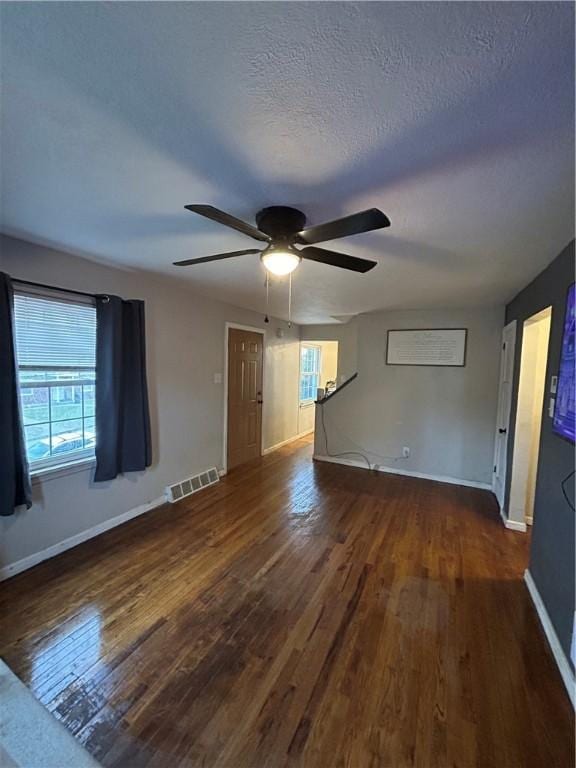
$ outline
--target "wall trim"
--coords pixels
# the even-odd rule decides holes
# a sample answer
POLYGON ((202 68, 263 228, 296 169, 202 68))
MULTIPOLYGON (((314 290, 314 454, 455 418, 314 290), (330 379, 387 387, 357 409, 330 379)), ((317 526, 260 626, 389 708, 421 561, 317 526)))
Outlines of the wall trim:
POLYGON ((516 531, 521 532, 527 532, 527 527, 526 523, 511 520, 505 515, 504 510, 500 507, 500 514, 502 521, 504 525, 507 529, 516 531))
POLYGON ((296 441, 314 432, 314 428, 307 430, 293 436, 278 443, 266 448, 262 450, 262 455, 266 455, 286 445, 296 441))
POLYGON ((80 472, 91 470, 97 464, 94 456, 91 457, 82 459, 38 470, 30 470, 31 482, 33 486, 38 485, 66 476, 80 472))
POLYGON ((574 708, 576 709, 576 679, 569 662, 560 643, 555 630, 540 594, 529 569, 526 569, 524 573, 524 580, 540 621, 550 648, 554 657, 570 699, 574 708))
MULTIPOLYGON (((425 473, 409 470, 405 470, 376 464, 372 464, 372 469, 380 472, 424 479, 450 484, 476 488, 491 491, 492 487, 490 483, 485 483, 446 476, 425 473)), ((339 464, 366 469, 366 463, 360 461, 315 454, 312 459, 326 462, 339 464)))
POLYGON ((163 496, 145 503, 78 533, 41 551, 32 554, 22 559, 4 566, 0 567, 0 581, 3 581, 33 567, 38 564, 103 533, 166 503, 166 498, 163 496))

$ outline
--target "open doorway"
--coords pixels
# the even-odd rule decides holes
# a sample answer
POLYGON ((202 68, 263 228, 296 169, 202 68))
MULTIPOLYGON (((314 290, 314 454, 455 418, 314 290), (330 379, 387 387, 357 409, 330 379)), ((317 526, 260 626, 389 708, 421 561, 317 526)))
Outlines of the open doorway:
POLYGON ((551 306, 524 321, 523 327, 519 386, 517 406, 508 519, 524 529, 533 522, 533 514, 545 385, 551 317, 551 306))
POLYGON ((303 341, 300 345, 299 411, 298 422, 298 431, 300 435, 310 433, 314 430, 315 414, 314 403, 317 398, 317 391, 320 387, 325 390, 336 387, 338 371, 338 341, 303 341))

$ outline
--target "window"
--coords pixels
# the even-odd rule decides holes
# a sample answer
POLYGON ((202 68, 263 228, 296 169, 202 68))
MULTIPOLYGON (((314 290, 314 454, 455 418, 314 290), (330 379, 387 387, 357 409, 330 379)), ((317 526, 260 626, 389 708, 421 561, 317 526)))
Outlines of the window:
POLYGON ((316 399, 317 389, 320 382, 321 348, 317 346, 307 345, 301 344, 301 350, 300 373, 300 402, 308 402, 316 399))
POLYGON ((96 310, 93 304, 56 296, 17 292, 14 301, 15 331, 20 393, 27 455, 32 471, 56 466, 94 455, 95 440, 95 364, 96 310))

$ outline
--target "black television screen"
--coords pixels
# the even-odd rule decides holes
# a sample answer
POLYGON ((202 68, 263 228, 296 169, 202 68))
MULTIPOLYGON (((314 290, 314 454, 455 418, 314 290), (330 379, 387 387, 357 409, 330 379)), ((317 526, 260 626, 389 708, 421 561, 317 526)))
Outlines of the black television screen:
POLYGON ((575 384, 575 283, 569 287, 565 314, 560 366, 553 423, 553 431, 574 443, 576 427, 575 384))

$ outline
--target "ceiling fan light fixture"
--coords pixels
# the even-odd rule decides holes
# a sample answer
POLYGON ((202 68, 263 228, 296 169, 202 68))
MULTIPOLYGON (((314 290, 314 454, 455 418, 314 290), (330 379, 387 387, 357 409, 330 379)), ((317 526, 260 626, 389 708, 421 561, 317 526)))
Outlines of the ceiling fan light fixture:
POLYGON ((377 262, 317 247, 315 244, 372 231, 390 226, 389 218, 375 207, 323 224, 306 227, 306 216, 299 210, 285 206, 269 206, 256 213, 256 227, 210 205, 194 205, 184 206, 190 212, 200 215, 266 244, 264 251, 252 249, 223 253, 175 262, 175 266, 186 266, 222 260, 258 252, 268 275, 289 276, 304 259, 359 273, 365 273, 377 266, 377 262), (300 251, 294 247, 294 243, 307 246, 300 251))
POLYGON ((266 270, 276 276, 283 276, 288 275, 294 271, 301 262, 302 258, 297 251, 289 246, 276 246, 270 245, 261 255, 261 260, 266 270))

